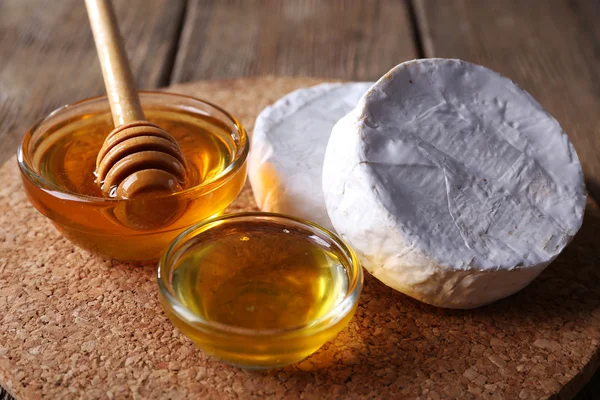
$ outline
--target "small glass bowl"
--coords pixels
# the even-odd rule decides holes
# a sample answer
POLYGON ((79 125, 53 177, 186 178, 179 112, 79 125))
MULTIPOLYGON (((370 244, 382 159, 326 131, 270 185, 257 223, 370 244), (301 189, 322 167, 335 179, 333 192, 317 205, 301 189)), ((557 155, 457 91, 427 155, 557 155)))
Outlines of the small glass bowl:
MULTIPOLYGON (((305 220, 279 214, 253 212, 226 215, 193 226, 177 237, 160 259, 157 274, 161 304, 171 322, 205 352, 226 363, 247 369, 268 369, 288 365, 304 359, 338 334, 349 322, 355 313, 359 296, 363 285, 363 270, 353 250, 332 232, 305 220), (295 319, 289 319, 288 311, 296 311, 298 303, 293 301, 286 303, 264 302, 265 296, 279 300, 289 298, 272 289, 273 279, 268 277, 271 271, 281 268, 281 264, 272 263, 271 255, 292 250, 284 247, 276 236, 271 236, 262 244, 252 238, 265 232, 275 235, 297 235, 292 240, 310 241, 310 246, 333 255, 337 270, 343 270, 343 285, 333 301, 318 314, 302 314, 302 323, 295 325, 295 319), (225 301, 229 310, 246 313, 256 312, 253 301, 258 298, 264 299, 262 303, 256 300, 256 308, 275 309, 282 304, 293 304, 281 313, 289 324, 284 328, 255 329, 244 326, 227 324, 215 319, 207 319, 206 314, 220 315, 209 305, 211 296, 220 309, 225 301), (202 299, 196 302, 186 298, 189 288, 173 282, 186 280, 196 288, 202 299), (242 290, 228 289, 242 279, 248 280, 247 270, 251 265, 253 271, 259 271, 242 290), (232 235, 248 243, 247 247, 219 247, 223 240, 230 240, 232 235), (243 267, 237 265, 254 256, 258 247, 265 257, 259 256, 243 267), (207 263, 205 254, 212 251, 216 256, 207 263), (221 295, 228 290, 238 293, 231 297, 221 295), (260 297, 251 297, 251 305, 245 300, 257 293, 260 297), (262 282, 270 279, 271 283, 265 286, 262 282), (312 321, 308 315, 319 315, 312 321), (190 259, 198 262, 185 264, 190 259), (230 269, 236 272, 223 272, 230 269)), ((301 271, 283 278, 303 287, 320 286, 313 274, 301 271)), ((242 315, 245 321, 264 320, 265 314, 242 315)), ((294 254, 283 260, 294 260, 298 257, 294 254)))
MULTIPOLYGON (((129 199, 122 199, 86 196, 57 185, 45 177, 40 166, 42 155, 58 142, 90 130, 106 127, 106 136, 110 131, 112 124, 108 101, 105 96, 88 99, 59 108, 37 123, 27 132, 18 151, 18 161, 26 193, 33 206, 47 217, 64 236, 80 247, 114 259, 125 260, 156 260, 172 240, 181 232, 195 223, 220 214, 237 196, 246 181, 246 160, 249 146, 246 131, 238 120, 222 109, 207 102, 183 95, 158 92, 140 92, 140 99, 147 118, 151 123, 155 117, 171 123, 184 123, 197 129, 193 134, 216 126, 231 152, 227 163, 218 175, 197 185, 176 193, 129 199), (168 224, 142 228, 124 225, 122 215, 128 216, 137 211, 136 217, 144 221, 146 210, 152 210, 160 217, 164 212, 174 214, 168 224)), ((98 143, 92 143, 99 148, 104 138, 98 143)), ((70 162, 79 163, 76 157, 70 162)))

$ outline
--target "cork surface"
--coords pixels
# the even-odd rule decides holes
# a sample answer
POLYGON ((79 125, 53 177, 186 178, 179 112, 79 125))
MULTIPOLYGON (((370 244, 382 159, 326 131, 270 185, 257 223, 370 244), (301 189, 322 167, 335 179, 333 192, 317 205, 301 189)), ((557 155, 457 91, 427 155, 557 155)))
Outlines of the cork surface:
MULTIPOLYGON (((367 276, 356 317, 339 336, 301 364, 267 372, 249 372, 225 365, 206 356, 171 325, 159 306, 154 265, 133 265, 106 260, 74 247, 59 235, 49 223, 26 202, 14 158, 0 169, 0 384, 19 399, 52 398, 138 398, 301 398, 314 399, 339 398, 413 398, 430 399, 453 398, 512 399, 571 398, 585 383, 599 366, 600 324, 600 245, 596 236, 600 230, 600 209, 590 201, 582 230, 563 254, 526 289, 507 299, 479 309, 467 311, 435 309, 405 296, 367 276)), ((170 90, 210 99, 238 116, 249 129, 260 109, 293 89, 318 83, 314 78, 259 78, 253 79, 187 84, 170 90)), ((248 186, 232 207, 231 211, 254 209, 254 203, 248 186)))

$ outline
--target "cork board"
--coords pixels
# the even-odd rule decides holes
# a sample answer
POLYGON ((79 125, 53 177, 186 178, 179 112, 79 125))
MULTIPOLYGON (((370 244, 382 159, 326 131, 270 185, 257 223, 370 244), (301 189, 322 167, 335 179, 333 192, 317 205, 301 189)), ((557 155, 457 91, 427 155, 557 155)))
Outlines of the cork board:
MULTIPOLYGON (((111 398, 292 398, 322 399, 331 398, 458 398, 509 399, 571 398, 586 382, 599 366, 600 324, 600 255, 597 234, 600 229, 600 209, 590 201, 582 230, 562 255, 526 289, 507 299, 479 309, 467 311, 445 310, 425 305, 392 290, 367 275, 357 314, 347 329, 310 358, 296 365, 268 372, 249 372, 219 363, 202 353, 170 324, 158 304, 154 265, 136 265, 110 261, 76 248, 60 236, 49 223, 26 202, 14 158, 0 169, 0 384, 18 398, 111 398)), ((174 87, 169 90, 209 99, 236 114, 250 130, 259 110, 295 88, 319 83, 315 78, 260 78, 228 81, 202 82, 174 87)), ((256 207, 247 186, 230 211, 247 210, 256 207)))

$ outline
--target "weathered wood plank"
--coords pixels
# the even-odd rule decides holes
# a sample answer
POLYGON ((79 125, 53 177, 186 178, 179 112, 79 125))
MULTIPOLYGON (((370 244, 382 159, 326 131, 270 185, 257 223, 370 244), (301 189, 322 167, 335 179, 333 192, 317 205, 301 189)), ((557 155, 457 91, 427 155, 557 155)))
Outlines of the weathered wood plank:
POLYGON ((528 91, 553 115, 557 118, 573 142, 583 165, 590 193, 599 201, 600 197, 600 26, 600 2, 592 0, 514 0, 492 1, 468 0, 414 0, 418 23, 426 57, 450 57, 459 58, 487 66, 511 78, 528 91))
MULTIPOLYGON (((0 165, 13 154, 25 130, 36 120, 58 106, 104 92, 100 68, 98 63, 83 1, 77 0, 50 1, 46 0, 1 0, 0 6, 0 91, 0 165)), ((127 49, 139 88, 153 88, 168 83, 172 63, 168 58, 174 56, 179 27, 183 16, 184 0, 114 0, 122 33, 125 37, 127 49)))
POLYGON ((378 78, 389 69, 400 62, 416 57, 415 42, 410 21, 407 2, 402 0, 227 0, 190 0, 174 71, 172 83, 206 79, 243 76, 279 75, 321 76, 341 79, 369 80, 378 78))

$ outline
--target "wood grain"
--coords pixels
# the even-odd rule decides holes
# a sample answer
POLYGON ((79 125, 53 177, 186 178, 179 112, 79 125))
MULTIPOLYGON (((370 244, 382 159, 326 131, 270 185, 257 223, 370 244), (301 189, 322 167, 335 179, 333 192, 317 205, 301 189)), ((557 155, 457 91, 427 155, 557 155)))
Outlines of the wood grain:
MULTIPOLYGON (((120 22, 139 88, 151 88, 169 83, 171 64, 176 61, 173 83, 205 78, 275 74, 311 75, 347 79, 375 79, 399 62, 416 57, 421 43, 426 56, 458 57, 486 65, 510 77, 530 92, 559 120, 574 142, 584 166, 590 191, 599 199, 598 115, 600 90, 600 2, 592 0, 488 0, 413 0, 419 24, 420 42, 416 46, 409 22, 408 2, 401 0, 235 0, 189 0, 181 46, 175 61, 176 39, 183 18, 185 0, 113 0, 121 15, 120 22)), ((33 121, 60 105, 102 92, 102 81, 82 3, 77 0, 54 2, 47 0, 0 0, 0 157, 0 164, 13 154, 20 138, 33 121)), ((238 83, 217 82, 190 90, 190 94, 205 98, 207 90, 221 93, 220 89, 230 85, 238 92, 244 88, 238 83)), ((567 390, 559 393, 568 399, 591 374, 590 366, 576 376, 567 390)), ((598 375, 581 398, 594 399, 598 397, 598 375)), ((308 380, 308 373, 292 374, 291 380, 308 380)), ((530 371, 535 381, 538 367, 530 371)), ((466 388, 477 390, 474 381, 466 388)), ((598 364, 597 353, 590 365, 598 364)), ((592 235, 596 222, 587 230, 592 235)), ((275 81, 266 80, 265 88, 275 81)))
POLYGON ((557 118, 573 142, 582 163, 589 191, 598 201, 600 197, 600 26, 600 2, 593 0, 514 0, 492 1, 468 0, 415 0, 415 7, 425 55, 429 57, 449 57, 458 58, 484 65, 512 79, 529 92, 553 115, 557 118))
MULTIPOLYGON (((104 93, 102 78, 83 1, 78 0, 42 1, 2 0, 0 4, 0 94, 0 164, 13 154, 25 130, 37 120, 61 105, 104 93)), ((184 8, 184 0, 115 0, 121 31, 126 41, 126 47, 139 88, 153 88, 167 83, 170 66, 169 57, 173 56, 178 30, 184 8)))
POLYGON ((201 79, 224 78, 240 76, 284 75, 329 77, 337 79, 370 80, 377 79, 396 64, 416 57, 415 42, 410 21, 407 2, 402 0, 218 0, 190 0, 173 74, 172 83, 193 81, 201 79))

